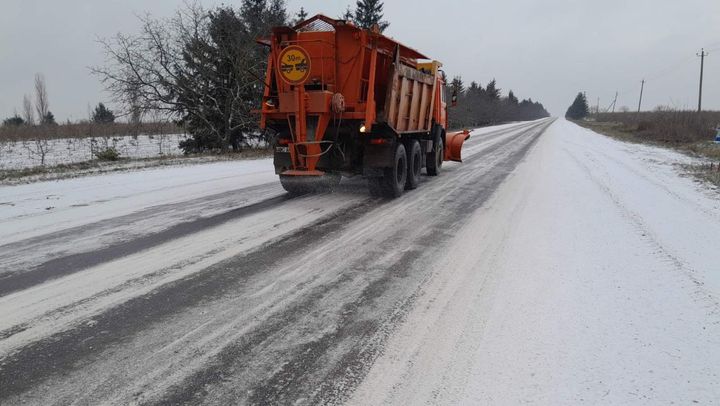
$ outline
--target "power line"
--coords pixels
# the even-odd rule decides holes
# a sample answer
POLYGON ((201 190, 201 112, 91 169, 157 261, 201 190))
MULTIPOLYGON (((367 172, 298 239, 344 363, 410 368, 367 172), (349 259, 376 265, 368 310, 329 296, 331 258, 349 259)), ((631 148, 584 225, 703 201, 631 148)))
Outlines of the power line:
MULTIPOLYGON (((654 74, 645 77, 645 82, 652 82, 669 74, 673 73, 682 68, 690 64, 691 60, 689 59, 683 59, 683 60, 667 68, 658 71, 654 74)), ((626 88, 618 93, 621 97, 635 91, 631 88, 626 88)))

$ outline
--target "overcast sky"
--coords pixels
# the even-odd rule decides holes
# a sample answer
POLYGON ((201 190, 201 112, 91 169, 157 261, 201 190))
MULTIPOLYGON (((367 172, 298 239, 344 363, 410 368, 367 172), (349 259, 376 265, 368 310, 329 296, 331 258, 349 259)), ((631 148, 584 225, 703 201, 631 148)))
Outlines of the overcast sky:
MULTIPOLYGON (((720 110, 720 0, 515 0, 511 1, 425 0, 402 1, 392 0, 385 3, 385 17, 391 24, 386 34, 442 62, 448 75, 461 75, 467 84, 473 79, 484 85, 494 77, 505 94, 511 89, 520 97, 541 101, 555 115, 562 115, 578 91, 586 91, 592 105, 599 98, 603 108, 611 102, 616 91, 620 92, 617 105, 637 108, 640 80, 647 79, 643 104, 645 110, 660 105, 696 109, 700 60, 696 55, 702 46, 711 51, 705 62, 704 108, 720 110)), ((137 14, 148 12, 159 17, 168 16, 184 3, 180 0, 3 0, 0 16, 0 119, 21 110, 23 94, 32 92, 34 74, 41 71, 46 77, 51 110, 59 121, 88 118, 88 107, 102 101, 111 102, 96 77, 89 74, 88 66, 103 64, 103 55, 96 41, 96 37, 109 37, 118 32, 137 32, 137 14)), ((351 1, 288 0, 288 9, 295 12, 302 5, 311 14, 320 13, 337 17, 351 1)), ((222 2, 209 0, 200 2, 209 7, 222 2)), ((224 0, 224 4, 237 5, 238 1, 224 0)))

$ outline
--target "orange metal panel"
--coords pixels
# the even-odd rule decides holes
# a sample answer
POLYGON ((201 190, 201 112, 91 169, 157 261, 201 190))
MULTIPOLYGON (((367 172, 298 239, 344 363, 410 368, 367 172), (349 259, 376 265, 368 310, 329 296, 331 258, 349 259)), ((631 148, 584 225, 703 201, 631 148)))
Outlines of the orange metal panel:
POLYGON ((419 107, 422 96, 421 89, 421 83, 417 81, 413 81, 411 97, 409 116, 409 122, 407 130, 412 131, 416 131, 418 128, 418 119, 419 107))
POLYGON ((427 119, 427 125, 426 123, 427 128, 431 128, 432 121, 434 118, 437 122, 435 107, 438 105, 439 93, 439 88, 441 91, 441 86, 439 86, 440 80, 436 73, 435 79, 433 82, 432 86, 429 111, 427 119))
POLYGON ((371 52, 371 56, 369 69, 368 92, 365 121, 366 131, 370 132, 372 130, 372 126, 376 118, 376 110, 375 95, 374 91, 375 87, 377 57, 377 49, 373 43, 373 48, 371 52))
POLYGON ((283 92, 278 95, 279 97, 279 109, 281 113, 293 113, 297 110, 296 97, 294 92, 283 92))
POLYGON ((430 98, 431 87, 425 84, 422 85, 420 108, 419 106, 419 115, 418 120, 419 130, 427 131, 430 129, 427 125, 426 119, 428 115, 430 98))
POLYGON ((321 92, 307 92, 308 100, 308 113, 326 113, 330 112, 330 104, 333 93, 328 91, 321 92))
POLYGON ((391 128, 396 128, 397 124, 397 116, 401 85, 401 79, 394 69, 391 76, 391 82, 385 104, 386 114, 385 120, 391 128))
POLYGON ((402 76, 401 81, 401 86, 399 94, 399 104, 395 130, 399 132, 405 131, 407 127, 408 122, 409 96, 410 80, 402 76))

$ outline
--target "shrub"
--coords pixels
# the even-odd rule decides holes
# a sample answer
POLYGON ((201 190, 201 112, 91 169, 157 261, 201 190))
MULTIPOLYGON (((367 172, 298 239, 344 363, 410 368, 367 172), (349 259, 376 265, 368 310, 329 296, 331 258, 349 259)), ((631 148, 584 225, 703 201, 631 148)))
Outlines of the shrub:
POLYGON ((119 152, 113 147, 108 147, 100 151, 96 151, 94 154, 98 160, 105 161, 117 161, 120 157, 119 152))
POLYGON ((594 115, 597 122, 611 122, 620 123, 624 131, 632 133, 641 139, 665 143, 692 143, 712 140, 716 133, 714 129, 720 122, 720 112, 714 111, 706 111, 700 112, 663 109, 657 111, 636 113, 602 113, 594 115))

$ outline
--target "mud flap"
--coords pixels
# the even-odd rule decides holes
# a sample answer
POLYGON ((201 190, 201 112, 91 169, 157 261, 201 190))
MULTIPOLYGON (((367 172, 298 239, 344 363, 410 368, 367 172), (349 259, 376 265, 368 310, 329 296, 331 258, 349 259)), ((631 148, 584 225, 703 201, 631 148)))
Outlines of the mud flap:
POLYGON ((463 144, 466 140, 470 138, 470 133, 468 130, 464 130, 460 132, 450 133, 446 134, 446 142, 444 154, 444 160, 448 160, 458 162, 462 162, 461 155, 462 148, 463 144))

